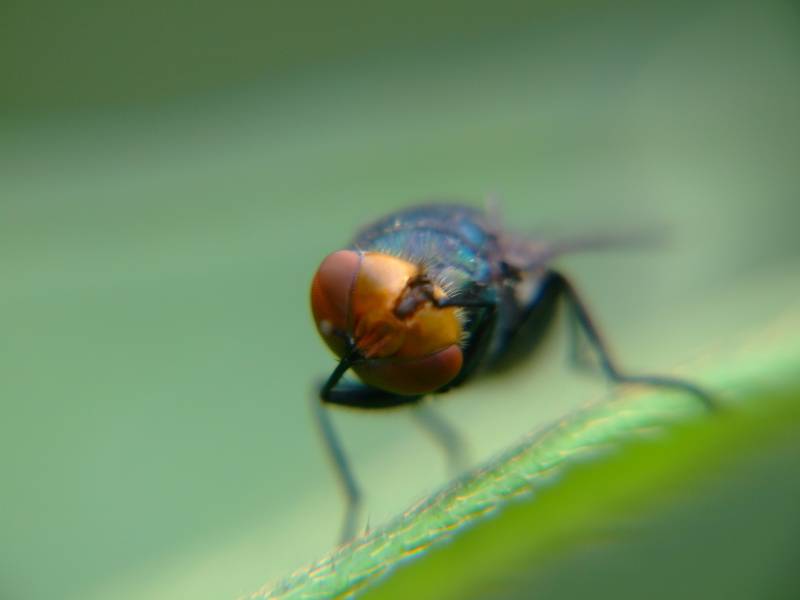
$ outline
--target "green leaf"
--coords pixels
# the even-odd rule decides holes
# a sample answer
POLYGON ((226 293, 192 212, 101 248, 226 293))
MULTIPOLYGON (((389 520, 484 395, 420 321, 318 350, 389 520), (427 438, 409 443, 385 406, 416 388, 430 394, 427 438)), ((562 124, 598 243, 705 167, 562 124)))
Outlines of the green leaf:
POLYGON ((718 390, 725 407, 721 415, 708 416, 694 399, 663 392, 628 394, 586 408, 532 434, 499 457, 419 503, 383 527, 370 532, 274 586, 255 594, 253 598, 328 598, 364 591, 367 598, 406 598, 528 597, 532 586, 544 578, 542 566, 578 554, 588 540, 604 529, 617 533, 617 520, 633 516, 653 523, 670 511, 682 492, 703 489, 704 482, 727 470, 735 473, 759 448, 779 448, 784 439, 800 439, 800 343, 782 327, 782 333, 764 335, 764 343, 750 343, 745 351, 721 361, 720 366, 702 378, 718 390))

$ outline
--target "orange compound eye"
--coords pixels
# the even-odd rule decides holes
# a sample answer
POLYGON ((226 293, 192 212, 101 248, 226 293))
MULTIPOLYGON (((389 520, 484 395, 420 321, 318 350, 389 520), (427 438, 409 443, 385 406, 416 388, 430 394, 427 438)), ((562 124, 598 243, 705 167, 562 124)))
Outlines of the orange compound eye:
POLYGON ((461 369, 463 358, 462 351, 458 345, 452 345, 433 354, 414 359, 394 358, 368 360, 354 365, 353 369, 366 384, 401 395, 414 395, 432 392, 442 387, 454 379, 461 369))
POLYGON ((350 309, 352 289, 360 269, 361 255, 353 251, 345 250, 332 253, 322 261, 314 277, 311 288, 311 308, 318 331, 325 342, 338 356, 344 356, 346 346, 344 336, 349 335, 350 321, 350 309))
POLYGON ((349 250, 334 252, 324 259, 313 279, 311 290, 311 305, 318 331, 330 348, 340 357, 344 357, 350 342, 362 358, 353 364, 353 370, 368 385, 398 394, 411 395, 435 391, 450 382, 460 371, 463 359, 460 347, 462 328, 457 308, 435 306, 434 299, 443 297, 445 292, 421 275, 419 266, 395 256, 374 252, 360 253, 349 250))

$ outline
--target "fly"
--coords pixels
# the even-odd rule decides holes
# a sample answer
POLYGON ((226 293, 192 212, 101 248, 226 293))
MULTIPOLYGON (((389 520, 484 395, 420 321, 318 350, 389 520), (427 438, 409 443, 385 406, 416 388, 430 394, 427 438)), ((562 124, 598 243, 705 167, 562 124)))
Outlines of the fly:
MULTIPOLYGON (((341 361, 320 389, 315 412, 327 449, 332 457, 348 503, 340 538, 346 542, 354 534, 360 499, 360 492, 326 410, 330 404, 368 410, 420 404, 423 397, 456 388, 480 373, 500 369, 517 363, 533 352, 551 324, 559 303, 565 303, 572 326, 572 356, 578 358, 578 331, 582 331, 603 372, 612 382, 641 384, 679 390, 695 396, 710 411, 717 407, 709 394, 691 382, 669 376, 629 374, 615 363, 583 300, 569 279, 550 265, 556 257, 568 251, 603 244, 602 239, 573 244, 548 243, 525 238, 498 228, 490 214, 464 205, 435 204, 410 208, 387 216, 361 230, 348 248, 332 253, 322 261, 311 283, 311 308, 319 334, 341 361), (341 380, 350 369, 360 378, 359 382, 341 380)), ((447 445, 452 447, 455 434, 441 421, 427 424, 447 445)))

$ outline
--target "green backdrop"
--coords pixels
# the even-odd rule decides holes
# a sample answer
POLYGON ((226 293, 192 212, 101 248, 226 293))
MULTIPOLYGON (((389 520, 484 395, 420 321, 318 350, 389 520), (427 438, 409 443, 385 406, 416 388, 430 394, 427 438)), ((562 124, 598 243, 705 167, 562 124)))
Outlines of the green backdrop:
MULTIPOLYGON (((4 2, 0 10, 0 467, 0 598, 215 598, 242 595, 326 552, 335 539, 343 504, 308 417, 313 383, 334 365, 312 328, 307 306, 309 280, 322 256, 346 243, 355 227, 394 208, 430 198, 463 199, 478 206, 489 196, 499 198, 509 227, 550 236, 663 227, 670 240, 663 248, 568 257, 562 267, 574 275, 625 365, 652 370, 697 362, 797 307, 800 288, 800 12, 795 2, 548 2, 332 3, 210 2, 4 2)), ((602 382, 567 372, 558 338, 541 362, 509 379, 488 381, 444 398, 440 409, 465 432, 475 462, 505 447, 531 428, 605 392, 602 382)), ((403 413, 335 415, 364 486, 370 524, 381 522, 446 480, 441 456, 403 413)))

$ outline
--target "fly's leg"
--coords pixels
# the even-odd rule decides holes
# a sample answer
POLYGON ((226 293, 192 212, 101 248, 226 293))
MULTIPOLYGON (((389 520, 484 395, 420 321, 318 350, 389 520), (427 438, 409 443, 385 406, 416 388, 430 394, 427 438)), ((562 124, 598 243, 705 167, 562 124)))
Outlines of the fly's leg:
POLYGON ((585 339, 582 335, 582 327, 575 311, 570 310, 567 315, 567 322, 569 330, 569 340, 568 345, 569 361, 572 366, 581 371, 589 371, 592 367, 596 365, 589 354, 589 350, 585 339))
POLYGON ((328 409, 323 403, 315 400, 312 404, 315 420, 327 453, 330 457, 336 473, 339 484, 345 497, 346 509, 340 532, 339 542, 344 543, 354 536, 359 511, 361 504, 361 494, 346 455, 340 443, 332 423, 328 409))
POLYGON ((359 384, 340 384, 341 377, 352 365, 351 359, 345 358, 340 363, 319 391, 319 398, 313 402, 314 417, 326 450, 332 461, 340 485, 345 496, 346 508, 340 535, 340 543, 345 543, 354 537, 361 503, 361 494, 348 459, 337 435, 330 417, 329 405, 337 405, 363 409, 386 408, 419 402, 420 396, 401 396, 359 384))
POLYGON ((441 447, 445 455, 448 472, 450 476, 456 476, 466 468, 468 455, 467 446, 463 438, 455 428, 427 403, 421 402, 416 405, 411 413, 412 418, 419 427, 432 438, 435 443, 441 447))
MULTIPOLYGON (((581 298, 569 280, 558 272, 550 271, 546 277, 544 285, 551 287, 557 295, 561 295, 566 301, 578 328, 583 331, 588 342, 596 353, 601 367, 609 379, 617 383, 625 383, 642 384, 657 387, 680 390, 695 396, 711 413, 719 408, 711 395, 696 385, 683 379, 666 376, 654 375, 634 375, 626 373, 619 367, 613 359, 605 342, 581 298)), ((572 355, 579 355, 579 351, 575 350, 572 355)))

